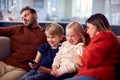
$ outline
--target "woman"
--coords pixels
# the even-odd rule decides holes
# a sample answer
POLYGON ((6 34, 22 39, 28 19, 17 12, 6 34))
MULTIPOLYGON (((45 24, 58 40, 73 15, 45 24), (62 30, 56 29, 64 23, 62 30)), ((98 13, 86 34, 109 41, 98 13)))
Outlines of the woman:
POLYGON ((118 42, 116 37, 112 32, 110 29, 110 26, 108 21, 104 15, 99 13, 92 15, 91 17, 86 20, 86 24, 87 28, 86 33, 89 35, 90 39, 89 43, 88 44, 84 50, 83 55, 79 61, 76 62, 81 63, 82 63, 82 65, 79 69, 77 74, 73 77, 75 78, 65 79, 68 80, 115 80, 116 72, 116 65, 118 62, 118 42))

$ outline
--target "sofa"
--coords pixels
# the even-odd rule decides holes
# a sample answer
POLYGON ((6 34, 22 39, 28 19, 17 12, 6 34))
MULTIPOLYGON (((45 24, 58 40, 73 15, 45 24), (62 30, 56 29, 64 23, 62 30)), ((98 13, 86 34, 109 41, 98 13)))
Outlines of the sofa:
POLYGON ((2 36, 0 36, 0 60, 1 60, 5 57, 9 55, 11 52, 10 45, 11 47, 10 38, 2 36))
MULTIPOLYGON (((11 45, 10 38, 2 36, 0 36, 0 60, 1 60, 5 57, 9 55, 11 52, 11 46, 10 48, 11 45)), ((120 36, 117 36, 119 44, 119 65, 118 63, 117 67, 116 73, 117 72, 116 80, 120 80, 120 36)))

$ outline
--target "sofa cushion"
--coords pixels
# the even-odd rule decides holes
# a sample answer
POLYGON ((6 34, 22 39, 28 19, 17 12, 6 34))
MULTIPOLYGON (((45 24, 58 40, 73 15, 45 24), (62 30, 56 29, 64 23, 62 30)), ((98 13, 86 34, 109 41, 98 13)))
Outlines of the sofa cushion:
POLYGON ((9 55, 11 51, 10 44, 10 39, 8 37, 0 36, 0 60, 1 60, 5 57, 9 55))

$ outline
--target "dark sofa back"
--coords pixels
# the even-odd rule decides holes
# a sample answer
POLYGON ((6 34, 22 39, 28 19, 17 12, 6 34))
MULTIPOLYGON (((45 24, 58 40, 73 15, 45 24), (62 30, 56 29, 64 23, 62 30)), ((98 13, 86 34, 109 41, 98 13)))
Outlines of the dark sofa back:
MULTIPOLYGON (((12 26, 12 25, 18 25, 18 24, 22 24, 22 22, 0 22, 0 27, 8 27, 8 26, 12 26)), ((116 36, 120 36, 120 25, 111 25, 111 29, 112 29, 112 31, 116 34, 116 36)), ((39 24, 44 28, 49 24, 53 22, 39 22, 39 24)), ((64 22, 62 23, 62 22, 57 22, 63 26, 64 30, 66 26, 68 23, 65 23, 64 22)), ((84 23, 83 26, 85 28, 86 27, 84 23)), ((54 22, 54 21, 53 21, 54 22)))
POLYGON ((117 78, 116 76, 117 79, 115 80, 120 80, 120 36, 117 36, 117 37, 119 44, 119 62, 117 66, 117 78))

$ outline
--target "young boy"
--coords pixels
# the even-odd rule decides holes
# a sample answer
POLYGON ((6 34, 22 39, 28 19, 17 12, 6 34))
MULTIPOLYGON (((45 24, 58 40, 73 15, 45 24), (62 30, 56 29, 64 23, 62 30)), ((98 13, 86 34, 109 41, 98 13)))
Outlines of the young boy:
POLYGON ((47 38, 47 43, 44 44, 39 46, 37 49, 38 50, 35 60, 32 61, 35 63, 30 63, 29 61, 29 65, 32 69, 21 78, 18 80, 39 80, 50 79, 52 77, 49 73, 51 72, 51 68, 53 61, 53 59, 58 51, 59 47, 59 44, 62 39, 63 39, 63 35, 64 31, 62 27, 63 26, 58 25, 60 24, 54 23, 49 25, 46 27, 45 33, 47 38))

